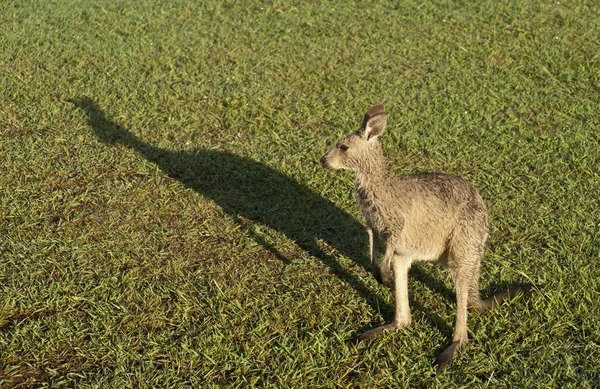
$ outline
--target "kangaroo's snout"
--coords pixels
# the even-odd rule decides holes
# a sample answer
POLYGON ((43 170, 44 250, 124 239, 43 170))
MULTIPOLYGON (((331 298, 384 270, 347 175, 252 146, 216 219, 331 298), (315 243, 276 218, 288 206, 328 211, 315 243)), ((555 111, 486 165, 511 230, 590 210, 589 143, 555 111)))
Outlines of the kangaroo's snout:
POLYGON ((328 153, 324 155, 323 155, 320 160, 320 163, 323 168, 329 170, 333 170, 333 169, 329 163, 327 158, 329 153, 328 153))

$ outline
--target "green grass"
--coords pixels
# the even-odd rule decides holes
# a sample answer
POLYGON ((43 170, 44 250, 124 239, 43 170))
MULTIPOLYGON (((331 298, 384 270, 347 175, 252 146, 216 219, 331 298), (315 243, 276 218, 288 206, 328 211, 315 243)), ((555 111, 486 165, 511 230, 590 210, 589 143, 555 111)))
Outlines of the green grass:
POLYGON ((143 387, 539 387, 598 387, 600 380, 600 6, 595 1, 355 1, 30 1, 0 2, 0 387, 143 387), (438 373, 431 362, 450 342, 456 306, 448 273, 423 263, 411 270, 412 327, 362 345, 350 342, 359 332, 393 319, 393 298, 368 273, 367 236, 352 194, 353 176, 346 172, 335 174, 321 169, 317 160, 342 134, 356 129, 364 113, 373 103, 384 103, 391 117, 383 142, 391 169, 397 173, 440 171, 468 178, 480 189, 490 209, 491 235, 482 270, 482 294, 486 296, 514 282, 532 282, 540 286, 529 300, 518 298, 487 314, 469 314, 470 342, 450 368, 438 373))

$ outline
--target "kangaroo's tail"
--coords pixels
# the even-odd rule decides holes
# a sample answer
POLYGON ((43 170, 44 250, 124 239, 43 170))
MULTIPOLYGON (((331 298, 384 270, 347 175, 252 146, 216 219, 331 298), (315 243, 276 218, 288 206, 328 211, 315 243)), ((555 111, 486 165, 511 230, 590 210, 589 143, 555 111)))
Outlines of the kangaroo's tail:
POLYGON ((527 296, 529 296, 534 285, 527 283, 521 284, 516 284, 512 286, 505 290, 501 291, 490 297, 486 299, 482 299, 478 297, 470 301, 470 305, 475 311, 480 312, 484 312, 497 306, 501 304, 506 300, 520 294, 527 296))

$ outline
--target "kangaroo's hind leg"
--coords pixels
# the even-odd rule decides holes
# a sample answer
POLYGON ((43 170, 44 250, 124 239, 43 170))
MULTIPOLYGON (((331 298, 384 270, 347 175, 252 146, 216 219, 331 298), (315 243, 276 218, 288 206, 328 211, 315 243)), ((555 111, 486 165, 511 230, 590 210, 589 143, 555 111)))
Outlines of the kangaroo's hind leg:
POLYGON ((447 264, 456 289, 456 321, 451 345, 436 358, 436 365, 440 368, 450 364, 456 350, 468 343, 467 321, 468 307, 470 305, 477 309, 481 306, 481 300, 478 289, 479 288, 480 266, 484 253, 487 236, 487 229, 484 223, 481 228, 470 220, 455 231, 454 239, 451 241, 448 253, 448 260, 447 264))
POLYGON ((395 304, 395 316, 393 322, 370 330, 365 332, 358 337, 357 341, 363 341, 371 339, 383 332, 387 330, 394 330, 410 326, 411 322, 411 315, 409 303, 408 286, 408 273, 412 263, 412 259, 408 257, 396 254, 392 245, 387 246, 384 260, 384 264, 390 264, 393 269, 393 281, 395 304))
POLYGON ((456 314, 455 327, 453 335, 452 342, 449 347, 436 358, 435 364, 440 368, 451 364, 455 351, 468 343, 467 321, 468 309, 467 311, 469 297, 470 283, 470 274, 466 273, 461 274, 457 274, 454 280, 456 291, 456 297, 457 301, 456 308, 456 314))

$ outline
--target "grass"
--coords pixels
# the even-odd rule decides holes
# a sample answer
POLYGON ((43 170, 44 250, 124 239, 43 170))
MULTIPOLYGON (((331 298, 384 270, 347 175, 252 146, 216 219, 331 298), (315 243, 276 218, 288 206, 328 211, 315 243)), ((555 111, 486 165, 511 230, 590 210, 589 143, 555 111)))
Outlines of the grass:
POLYGON ((76 387, 87 388, 168 387, 598 387, 600 379, 600 250, 600 7, 593 1, 358 1, 354 2, 248 1, 27 1, 0 3, 0 327, 0 387, 76 387), (356 129, 365 111, 374 103, 385 103, 391 119, 383 140, 391 169, 397 173, 441 171, 466 177, 480 189, 490 209, 491 235, 482 271, 482 295, 488 295, 514 282, 532 282, 540 286, 529 300, 518 298, 489 313, 469 316, 471 341, 448 370, 437 372, 431 362, 449 343, 456 307, 448 273, 423 263, 411 270, 412 327, 364 345, 350 342, 359 332, 393 319, 393 296, 368 273, 367 238, 352 194, 353 178, 349 173, 332 174, 321 169, 317 160, 342 134, 356 129))

